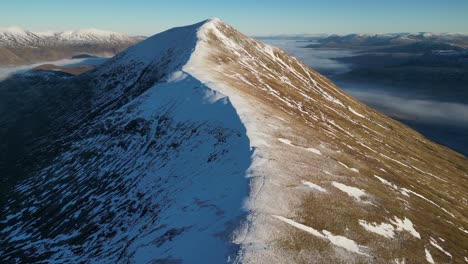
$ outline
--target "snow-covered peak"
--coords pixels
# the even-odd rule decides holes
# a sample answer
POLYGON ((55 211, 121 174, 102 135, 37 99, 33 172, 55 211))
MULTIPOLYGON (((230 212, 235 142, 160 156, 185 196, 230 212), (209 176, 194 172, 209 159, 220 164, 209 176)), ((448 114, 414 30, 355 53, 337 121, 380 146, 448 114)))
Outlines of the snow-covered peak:
POLYGON ((118 44, 116 45, 134 43, 134 39, 131 37, 120 33, 92 28, 88 29, 69 30, 58 32, 49 31, 37 32, 33 32, 17 27, 8 27, 6 28, 0 28, 0 46, 8 47, 25 46, 30 46, 34 47, 41 46, 53 46, 59 44, 118 44))
POLYGON ((9 27, 4 27, 6 28, 0 27, 0 34, 10 34, 25 35, 27 34, 25 30, 23 28, 16 26, 13 26, 9 27))
POLYGON ((47 37, 51 37, 55 35, 56 33, 56 32, 49 30, 45 31, 33 32, 35 34, 39 36, 47 37))
POLYGON ((221 23, 225 24, 224 23, 221 19, 217 17, 212 17, 214 18, 207 19, 204 24, 217 24, 221 23))
POLYGON ((93 28, 88 28, 90 29, 86 29, 70 30, 61 32, 60 34, 66 36, 64 35, 70 36, 89 35, 104 37, 109 37, 113 35, 122 35, 120 34, 115 32, 97 29, 93 28))
POLYGON ((20 27, 14 26, 12 27, 0 28, 0 46, 33 46, 37 45, 41 42, 41 38, 35 34, 29 31, 23 29, 20 27))
POLYGON ((125 70, 125 74, 136 77, 142 69, 151 65, 160 64, 168 57, 172 59, 166 63, 164 68, 164 72, 178 71, 182 69, 195 54, 200 43, 207 40, 206 35, 210 32, 216 33, 220 30, 215 30, 226 24, 218 18, 211 18, 195 24, 186 26, 173 28, 150 37, 131 47, 114 58, 100 69, 103 74, 116 71, 121 68, 130 66, 128 64, 135 64, 135 66, 125 70))
POLYGON ((87 29, 71 30, 60 32, 55 34, 56 38, 60 41, 77 42, 123 42, 130 41, 130 37, 122 34, 110 31, 103 30, 91 28, 92 29, 87 29))

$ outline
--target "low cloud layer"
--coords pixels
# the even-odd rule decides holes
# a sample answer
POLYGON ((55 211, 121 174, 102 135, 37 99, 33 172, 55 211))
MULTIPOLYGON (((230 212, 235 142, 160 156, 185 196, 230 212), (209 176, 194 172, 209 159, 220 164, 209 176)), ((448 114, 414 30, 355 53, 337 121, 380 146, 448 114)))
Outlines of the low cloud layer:
POLYGON ((332 58, 353 56, 353 52, 347 50, 331 49, 317 49, 305 48, 303 47, 310 44, 313 42, 306 42, 302 40, 288 39, 263 38, 261 41, 275 47, 281 48, 289 54, 302 61, 313 69, 317 70, 323 74, 337 74, 349 71, 350 67, 343 63, 330 59, 332 58))
POLYGON ((51 61, 36 63, 28 65, 21 66, 15 67, 6 67, 0 68, 0 80, 5 79, 10 76, 14 74, 22 73, 32 69, 35 67, 45 64, 53 64, 59 66, 72 66, 87 65, 91 65, 95 66, 103 63, 108 58, 82 58, 78 59, 64 59, 55 61, 51 61))
POLYGON ((388 115, 401 119, 409 120, 427 123, 447 124, 459 126, 468 126, 468 105, 458 103, 431 101, 433 100, 410 99, 392 94, 377 91, 357 90, 347 90, 347 92, 357 99, 366 104, 379 110, 388 115))

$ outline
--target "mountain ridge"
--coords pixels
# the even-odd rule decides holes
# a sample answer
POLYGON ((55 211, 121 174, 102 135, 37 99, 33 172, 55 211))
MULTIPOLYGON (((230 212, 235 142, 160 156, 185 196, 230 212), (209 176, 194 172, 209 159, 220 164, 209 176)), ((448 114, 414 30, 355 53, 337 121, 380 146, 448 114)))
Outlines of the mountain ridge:
POLYGON ((421 42, 435 43, 433 44, 443 43, 466 48, 468 47, 468 33, 438 33, 420 32, 418 33, 388 33, 366 34, 347 34, 343 35, 333 34, 317 40, 318 44, 312 44, 305 46, 312 48, 316 47, 323 48, 351 48, 360 49, 379 48, 391 46, 413 44, 421 42))
POLYGON ((76 113, 76 127, 70 135, 59 137, 56 157, 11 191, 0 225, 4 260, 23 259, 115 262, 120 261, 273 263, 309 263, 340 262, 355 263, 422 262, 430 257, 438 261, 461 261, 466 254, 466 200, 455 198, 462 197, 467 185, 466 158, 425 138, 407 127, 367 107, 343 92, 330 81, 283 51, 251 39, 217 18, 165 31, 127 49, 95 69, 80 76, 91 80, 85 90, 91 92, 84 99, 88 108, 76 113), (31 243, 42 250, 31 253, 31 243))
POLYGON ((72 30, 67 30, 55 32, 50 31, 44 32, 34 32, 17 27, 7 27, 5 28, 0 28, 0 46, 4 47, 25 46, 38 45, 36 46, 47 45, 53 45, 62 42, 68 42, 77 44, 81 42, 89 44, 94 43, 113 43, 115 44, 121 42, 125 43, 131 41, 134 37, 119 33, 110 31, 91 28, 72 30))
POLYGON ((15 27, 0 29, 0 66, 13 66, 29 64, 45 61, 50 61, 68 58, 78 54, 85 53, 100 56, 112 56, 128 47, 133 45, 144 39, 144 37, 129 36, 114 32, 95 29, 87 29, 73 30, 58 32, 34 33, 30 31, 15 27))

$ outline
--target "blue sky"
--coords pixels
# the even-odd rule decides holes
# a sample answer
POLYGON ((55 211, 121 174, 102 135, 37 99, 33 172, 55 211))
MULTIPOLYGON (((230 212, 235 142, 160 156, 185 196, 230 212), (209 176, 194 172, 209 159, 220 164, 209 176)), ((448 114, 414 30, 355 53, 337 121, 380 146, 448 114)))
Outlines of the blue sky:
POLYGON ((35 31, 86 28, 99 28, 131 34, 151 35, 172 27, 194 23, 212 17, 218 17, 249 35, 317 33, 366 33, 389 32, 468 32, 468 0, 308 0, 239 0, 235 1, 211 0, 194 0, 190 1, 174 0, 154 1, 132 0, 77 0, 73 1, 55 0, 0 0, 0 27, 18 26, 35 31))

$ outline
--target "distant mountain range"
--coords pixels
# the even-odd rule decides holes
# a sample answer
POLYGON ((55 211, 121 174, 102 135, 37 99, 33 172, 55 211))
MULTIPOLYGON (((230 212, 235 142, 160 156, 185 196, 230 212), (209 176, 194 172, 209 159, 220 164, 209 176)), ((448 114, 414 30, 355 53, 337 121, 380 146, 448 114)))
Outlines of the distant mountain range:
POLYGON ((44 61, 49 61, 72 57, 78 54, 86 53, 99 56, 111 56, 136 43, 144 39, 144 37, 138 36, 129 36, 114 32, 95 29, 84 29, 59 32, 48 32, 36 33, 16 27, 0 28, 0 66, 11 65, 21 65, 44 61))
POLYGON ((404 45, 419 42, 425 42, 446 43, 463 47, 468 47, 468 34, 464 33, 393 33, 389 34, 362 34, 332 35, 318 40, 317 43, 311 44, 306 47, 314 48, 318 47, 335 48, 353 48, 374 47, 378 47, 400 45, 404 45))
POLYGON ((412 91, 416 89, 430 91, 427 95, 443 96, 445 100, 453 101, 462 103, 466 102, 467 94, 465 90, 468 73, 468 34, 460 33, 393 33, 391 34, 366 34, 332 35, 312 42, 303 48, 328 50, 332 49, 349 50, 353 55, 333 58, 333 60, 342 62, 349 66, 350 70, 335 76, 335 80, 359 82, 367 82, 383 84, 393 87, 412 87, 412 91), (447 93, 448 87, 455 89, 447 93))

